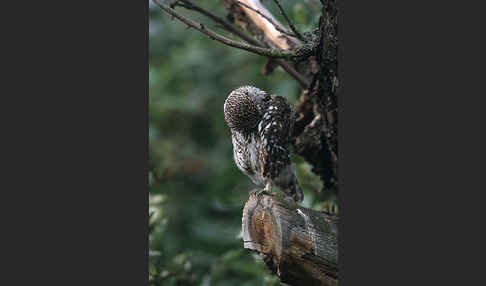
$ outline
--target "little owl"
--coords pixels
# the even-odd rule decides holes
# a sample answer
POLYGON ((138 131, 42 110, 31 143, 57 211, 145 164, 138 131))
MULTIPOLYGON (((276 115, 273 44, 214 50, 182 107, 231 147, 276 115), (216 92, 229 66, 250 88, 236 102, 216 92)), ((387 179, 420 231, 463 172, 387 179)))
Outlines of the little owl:
POLYGON ((264 191, 271 191, 272 185, 276 185, 287 195, 297 202, 301 202, 304 196, 296 176, 295 167, 290 159, 289 144, 294 121, 294 114, 290 105, 284 97, 267 93, 255 87, 249 86, 243 86, 231 92, 224 103, 224 118, 231 131, 232 137, 234 160, 238 168, 252 180, 257 186, 264 186, 264 191))

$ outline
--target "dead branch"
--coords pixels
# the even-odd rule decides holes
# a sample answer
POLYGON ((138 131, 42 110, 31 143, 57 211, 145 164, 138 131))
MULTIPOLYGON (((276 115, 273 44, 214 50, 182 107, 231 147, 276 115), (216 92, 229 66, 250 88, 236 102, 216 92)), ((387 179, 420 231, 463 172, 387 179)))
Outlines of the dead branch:
POLYGON ((258 10, 253 8, 242 2, 237 0, 235 0, 235 2, 244 7, 253 11, 258 14, 266 20, 270 22, 275 28, 278 31, 289 36, 296 37, 298 37, 299 36, 294 33, 292 33, 283 29, 279 22, 278 24, 275 19, 272 17, 263 13, 258 10))
POLYGON ((244 247, 258 252, 272 272, 279 276, 282 282, 292 285, 338 285, 338 266, 337 229, 338 219, 334 216, 310 209, 297 206, 294 202, 278 198, 275 194, 263 194, 259 196, 251 195, 243 210, 242 227, 244 247))
MULTIPOLYGON (((250 36, 234 25, 226 20, 218 16, 204 8, 190 1, 186 0, 180 0, 172 5, 174 6, 180 6, 184 8, 198 12, 206 16, 222 26, 226 30, 231 33, 237 36, 243 40, 251 44, 262 48, 267 46, 250 36)), ((281 59, 273 59, 279 65, 287 72, 298 81, 302 88, 305 89, 310 85, 310 81, 296 70, 291 64, 281 59)))
POLYGON ((285 34, 279 31, 285 31, 285 29, 261 3, 259 0, 231 0, 231 2, 236 3, 241 5, 240 7, 245 13, 252 22, 256 26, 261 30, 269 41, 281 49, 286 50, 296 47, 300 46, 302 44, 296 39, 285 34), (267 19, 273 19, 270 21, 267 19))

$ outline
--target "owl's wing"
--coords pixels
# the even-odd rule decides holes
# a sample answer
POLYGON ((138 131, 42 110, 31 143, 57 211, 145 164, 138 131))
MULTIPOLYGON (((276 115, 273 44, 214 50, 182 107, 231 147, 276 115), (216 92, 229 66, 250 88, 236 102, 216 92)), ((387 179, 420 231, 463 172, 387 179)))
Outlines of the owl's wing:
POLYGON ((260 153, 260 160, 262 168, 262 173, 263 177, 274 179, 278 176, 281 170, 290 164, 290 155, 289 148, 291 131, 293 127, 293 113, 291 108, 285 97, 275 95, 265 97, 264 102, 263 117, 258 126, 258 132, 261 140, 260 153))

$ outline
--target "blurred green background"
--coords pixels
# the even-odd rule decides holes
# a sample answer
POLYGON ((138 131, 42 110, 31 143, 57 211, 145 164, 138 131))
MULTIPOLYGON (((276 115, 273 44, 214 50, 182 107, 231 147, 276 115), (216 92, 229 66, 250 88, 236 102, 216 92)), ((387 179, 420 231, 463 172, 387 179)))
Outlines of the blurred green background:
MULTIPOLYGON (((253 85, 269 92, 285 96, 293 103, 298 98, 300 90, 296 81, 278 67, 270 76, 262 76, 260 70, 265 62, 265 58, 225 46, 192 29, 188 29, 176 19, 171 21, 169 16, 150 2, 149 15, 149 153, 149 278, 152 285, 279 285, 278 279, 267 271, 263 263, 256 255, 244 249, 240 234, 242 209, 248 197, 248 192, 255 187, 247 177, 239 171, 233 162, 230 132, 225 124, 223 116, 223 106, 226 96, 234 89, 242 85, 253 85)), ((310 171, 311 167, 296 155, 292 156, 297 165, 298 176, 305 193, 303 206, 321 209, 327 208, 330 202, 323 199, 320 180, 310 171)), ((281 1, 301 31, 307 31, 318 21, 319 5, 314 1, 281 1)), ((218 0, 195 1, 224 18, 227 12, 218 0)), ((182 14, 204 23, 210 28, 232 38, 205 18, 193 12, 177 8, 182 14)), ((266 0, 265 5, 283 22, 273 2, 266 0)))

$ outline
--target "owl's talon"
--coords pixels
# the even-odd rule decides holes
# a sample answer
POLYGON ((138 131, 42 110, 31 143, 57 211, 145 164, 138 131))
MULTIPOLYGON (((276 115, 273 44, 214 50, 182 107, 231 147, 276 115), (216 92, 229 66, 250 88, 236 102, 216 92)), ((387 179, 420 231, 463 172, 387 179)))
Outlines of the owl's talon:
POLYGON ((271 183, 267 183, 264 188, 263 191, 268 192, 266 193, 271 193, 271 189, 272 189, 271 183))
POLYGON ((255 190, 254 190, 250 192, 250 196, 256 196, 260 199, 263 194, 269 194, 269 192, 267 190, 263 189, 257 189, 255 190))

